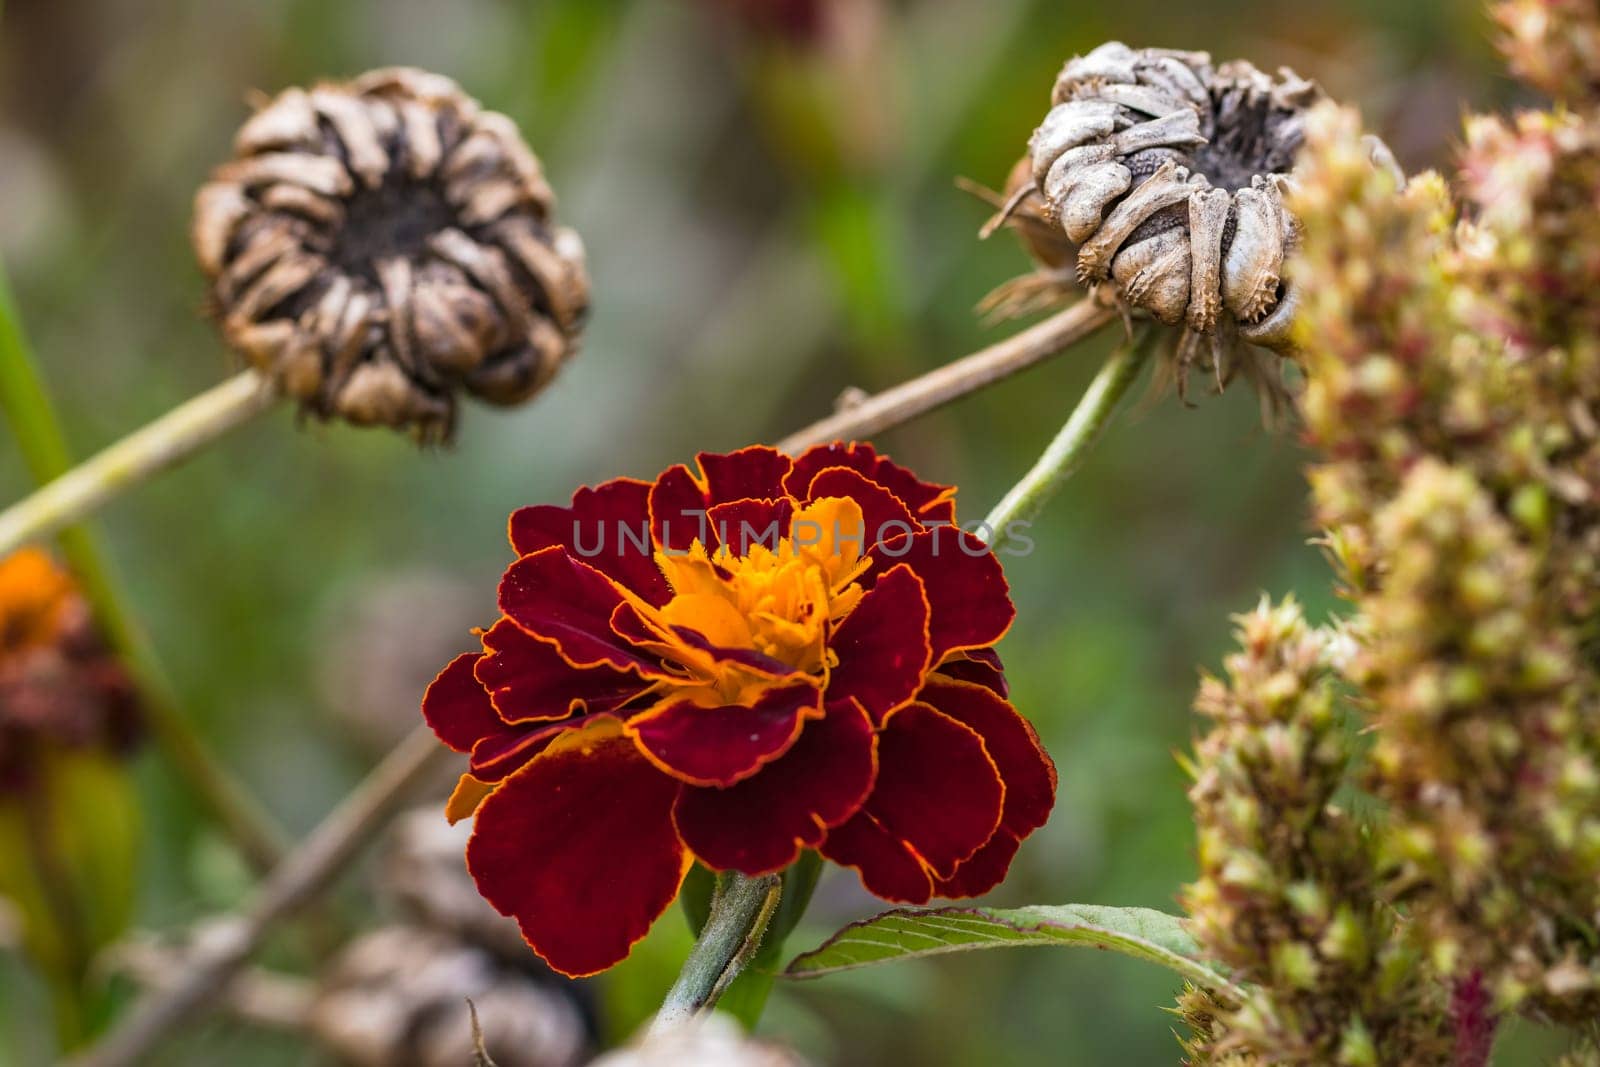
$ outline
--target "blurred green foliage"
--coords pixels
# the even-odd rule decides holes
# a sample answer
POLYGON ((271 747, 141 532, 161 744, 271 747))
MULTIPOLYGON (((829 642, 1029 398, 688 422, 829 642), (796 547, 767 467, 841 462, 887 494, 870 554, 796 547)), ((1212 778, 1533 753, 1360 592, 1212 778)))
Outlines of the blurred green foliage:
MULTIPOLYGON (((280 411, 106 510, 100 523, 188 711, 230 766, 297 832, 314 823, 413 719, 425 675, 490 615, 508 511, 617 474, 648 476, 696 451, 773 439, 825 412, 846 385, 878 390, 1002 336, 971 313, 977 299, 1026 265, 1008 239, 974 240, 988 209, 952 186, 958 174, 998 187, 1041 115, 1059 63, 1109 37, 1292 65, 1365 109, 1411 168, 1441 160, 1464 107, 1495 106, 1506 95, 1479 10, 1467 0, 1176 3, 1171 0, 921 0, 888 6, 847 47, 809 49, 743 35, 712 3, 693 0, 253 0, 8 0, 0 27, 0 246, 77 452, 95 449, 216 381, 233 367, 200 314, 201 281, 185 244, 190 195, 227 148, 246 93, 401 62, 440 70, 522 125, 589 249, 597 299, 585 350, 546 397, 515 413, 468 412, 458 448, 422 453, 395 435, 306 423, 280 411), (423 676, 377 670, 386 642, 423 676), (422 601, 394 608, 396 588, 422 601)), ((1003 647, 1018 706, 1035 720, 1062 773, 1052 823, 1028 842, 995 904, 1082 902, 1167 908, 1192 871, 1192 829, 1174 751, 1189 743, 1194 673, 1226 648, 1229 616, 1266 591, 1298 590, 1315 619, 1335 606, 1307 526, 1293 435, 1263 430, 1254 399, 1242 388, 1186 411, 1172 395, 1148 398, 1120 420, 1034 532, 1035 554, 1007 562, 1020 619, 1003 647)), ((777 989, 763 1025, 826 1064, 1155 1064, 1175 1062, 1166 972, 1102 954, 1024 951, 949 958, 777 989)), ((1056 431, 1112 340, 1108 338, 880 441, 926 477, 960 484, 966 516, 985 512, 1056 431)), ((153 755, 138 774, 147 843, 136 903, 139 923, 168 928, 238 902, 251 883, 153 755)), ((623 1037, 659 1001, 689 942, 675 914, 599 985, 608 1036, 623 1037)), ((194 1026, 162 1063, 268 1065, 321 1062, 292 1039, 213 1020, 194 1026)), ((0 952, 0 1064, 49 1062, 38 981, 0 952)), ((793 947, 809 947, 842 922, 876 910, 847 874, 827 871, 793 947)), ((0 501, 27 490, 22 462, 0 444, 0 501)), ((289 968, 307 963, 306 947, 286 935, 271 961, 289 968)), ((364 915, 359 877, 343 889, 345 910, 364 915)))
POLYGON ((110 1005, 91 976, 96 953, 124 933, 138 895, 135 877, 139 831, 138 811, 127 774, 114 758, 98 752, 44 751, 35 785, 0 796, 0 896, 17 909, 23 950, 51 991, 55 1031, 61 1043, 79 1044, 103 1022, 110 1005))

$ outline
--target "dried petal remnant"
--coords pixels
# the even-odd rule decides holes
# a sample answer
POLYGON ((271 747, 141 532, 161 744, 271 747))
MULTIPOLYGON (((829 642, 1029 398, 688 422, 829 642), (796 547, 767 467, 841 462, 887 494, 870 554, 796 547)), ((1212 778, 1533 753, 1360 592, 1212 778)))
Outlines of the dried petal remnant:
POLYGON ((250 362, 317 416, 409 428, 425 440, 450 436, 460 388, 493 405, 517 405, 535 394, 575 350, 589 298, 582 245, 576 233, 553 222, 553 196, 538 161, 507 117, 483 110, 448 79, 411 68, 373 70, 349 83, 288 89, 262 106, 238 131, 234 158, 218 168, 196 196, 192 238, 226 340, 250 362))

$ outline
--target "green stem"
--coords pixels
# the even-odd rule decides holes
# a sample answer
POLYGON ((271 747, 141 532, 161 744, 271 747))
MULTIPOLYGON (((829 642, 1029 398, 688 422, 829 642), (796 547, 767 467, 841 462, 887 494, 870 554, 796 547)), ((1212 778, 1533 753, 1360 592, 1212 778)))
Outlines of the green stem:
POLYGON ((794 864, 783 872, 781 893, 777 907, 769 923, 759 950, 750 964, 716 1002, 719 1011, 736 1019, 750 1032, 756 1028, 773 987, 776 976, 782 969, 785 942, 803 916, 821 874, 822 862, 817 853, 807 849, 794 864))
POLYGON ((70 470, 62 468, 35 493, 0 513, 0 557, 29 542, 39 540, 83 519, 118 494, 148 479, 152 475, 184 460, 229 431, 274 406, 280 398, 275 388, 255 371, 246 371, 190 400, 70 470))
POLYGON ((994 549, 1006 544, 1019 524, 1025 527, 1076 470, 1113 415, 1115 409, 1138 376, 1153 348, 1158 331, 1148 326, 1133 343, 1119 348, 1101 368, 1064 426, 1030 470, 1006 494, 985 519, 984 528, 994 549))
MULTIPOLYGON (((204 744, 178 709, 176 697, 148 639, 134 617, 97 537, 84 525, 58 529, 59 544, 107 638, 133 674, 143 696, 145 722, 177 772, 233 838, 247 859, 258 869, 269 870, 285 850, 285 837, 264 812, 211 757, 204 744)), ((64 437, 18 315, 3 269, 0 263, 0 410, 11 424, 25 462, 38 483, 50 483, 67 473, 72 465, 64 437)), ((0 556, 17 547, 0 539, 0 556)))
POLYGON ((651 1027, 652 1033, 663 1032, 681 1024, 699 1012, 714 1006, 719 996, 742 971, 759 950, 763 936, 780 899, 782 882, 776 874, 754 878, 730 871, 721 878, 712 901, 709 916, 676 981, 670 989, 651 1027))

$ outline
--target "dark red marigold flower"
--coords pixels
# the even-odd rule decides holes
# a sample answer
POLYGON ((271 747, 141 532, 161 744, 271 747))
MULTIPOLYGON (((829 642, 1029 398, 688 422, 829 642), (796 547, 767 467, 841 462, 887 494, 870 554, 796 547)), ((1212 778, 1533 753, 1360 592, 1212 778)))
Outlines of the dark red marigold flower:
POLYGON ((71 577, 43 552, 25 548, 0 559, 0 795, 18 792, 33 783, 49 750, 90 749, 120 753, 131 747, 137 732, 137 709, 133 686, 123 670, 102 644, 88 608, 71 577))
POLYGON ((577 491, 570 506, 534 505, 512 514, 509 538, 518 557, 499 583, 500 618, 481 635, 482 651, 457 656, 428 688, 422 712, 443 742, 472 758, 448 808, 452 820, 478 814, 466 858, 480 891, 497 909, 517 919, 529 944, 556 969, 573 976, 598 972, 621 960, 675 897, 691 863, 756 875, 783 870, 807 847, 858 871, 867 888, 885 899, 911 903, 981 894, 1001 881, 1022 839, 1043 824, 1053 804, 1056 773, 1030 725, 1011 707, 995 646, 1015 615, 1000 564, 981 539, 955 527, 954 489, 925 483, 863 444, 814 448, 794 460, 765 446, 698 457, 699 472, 675 465, 652 483, 621 479, 577 491))

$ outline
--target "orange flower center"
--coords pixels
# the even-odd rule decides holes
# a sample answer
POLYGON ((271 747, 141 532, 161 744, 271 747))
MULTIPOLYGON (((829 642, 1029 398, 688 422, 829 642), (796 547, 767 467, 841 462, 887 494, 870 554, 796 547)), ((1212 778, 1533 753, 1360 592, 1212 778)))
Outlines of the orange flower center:
POLYGON ((50 644, 55 640, 62 617, 74 594, 74 585, 69 575, 57 566, 45 552, 35 549, 22 549, 0 560, 0 651, 14 651, 50 644))
POLYGON ((710 554, 698 538, 687 553, 659 551, 655 558, 675 595, 659 609, 634 604, 660 641, 650 646, 683 674, 682 682, 663 685, 671 700, 689 699, 708 706, 750 703, 774 683, 791 681, 753 664, 719 656, 684 638, 675 627, 693 630, 719 649, 751 650, 788 668, 824 679, 834 663, 826 643, 830 628, 850 613, 864 594, 857 580, 871 563, 864 556, 864 523, 860 505, 847 498, 822 498, 794 513, 787 531, 740 529, 718 530, 722 546, 710 554))

